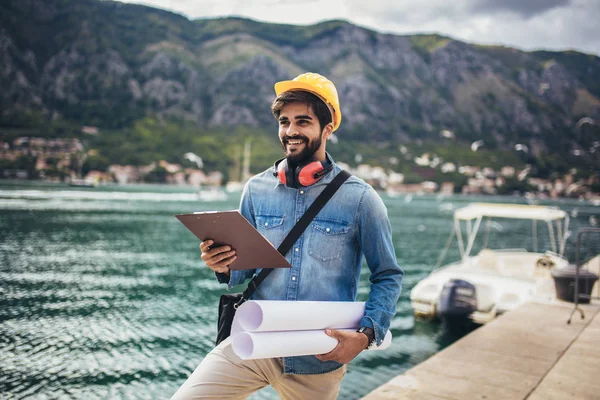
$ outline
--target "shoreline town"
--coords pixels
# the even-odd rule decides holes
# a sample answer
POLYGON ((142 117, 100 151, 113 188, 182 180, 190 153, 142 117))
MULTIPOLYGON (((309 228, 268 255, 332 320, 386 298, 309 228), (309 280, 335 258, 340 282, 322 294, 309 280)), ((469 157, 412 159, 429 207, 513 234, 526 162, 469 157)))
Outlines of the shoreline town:
MULTIPOLYGON (((0 179, 42 180, 49 182, 64 182, 79 186, 94 186, 110 183, 126 184, 141 183, 161 183, 186 186, 219 188, 226 183, 229 191, 240 191, 244 183, 232 180, 225 182, 225 175, 220 171, 205 171, 200 168, 192 168, 162 160, 141 166, 129 165, 109 165, 105 171, 91 169, 82 175, 82 166, 87 158, 94 155, 94 151, 83 152, 84 147, 79 139, 52 139, 20 137, 10 142, 0 142, 0 160, 12 166, 1 168, 0 179), (18 160, 28 156, 32 160, 29 165, 18 166, 18 160)), ((471 166, 445 162, 433 154, 426 153, 413 159, 415 164, 421 167, 439 168, 442 174, 461 174, 464 178, 464 185, 458 186, 450 180, 439 183, 428 180, 417 182, 406 182, 403 174, 368 164, 360 164, 353 168, 344 163, 339 163, 341 167, 366 181, 376 188, 390 195, 436 193, 444 195, 461 194, 521 194, 535 199, 575 198, 600 204, 600 193, 596 190, 600 185, 596 176, 585 179, 578 179, 574 170, 562 177, 553 179, 544 179, 531 176, 531 169, 527 166, 521 169, 506 165, 497 170, 490 167, 471 166), (508 181, 519 182, 522 190, 505 191, 508 181)))

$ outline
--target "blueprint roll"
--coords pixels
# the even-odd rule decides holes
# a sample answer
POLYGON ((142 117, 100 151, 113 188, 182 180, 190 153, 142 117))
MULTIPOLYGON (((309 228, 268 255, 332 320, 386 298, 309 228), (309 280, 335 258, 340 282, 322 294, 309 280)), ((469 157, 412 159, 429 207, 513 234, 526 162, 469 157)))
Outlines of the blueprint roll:
POLYGON ((280 301, 258 300, 256 301, 248 301, 241 305, 236 314, 237 323, 241 331, 252 332, 290 331, 311 330, 322 330, 326 328, 339 329, 356 329, 365 313, 365 302, 338 302, 316 301, 280 301))
POLYGON ((237 318, 237 315, 234 315, 234 319, 233 319, 231 328, 230 332, 230 336, 232 337, 236 335, 238 333, 242 331, 242 330, 239 324, 239 318, 237 318))
MULTIPOLYGON (((338 340, 327 335, 324 330, 311 330, 309 331, 262 332, 238 332, 232 339, 232 346, 234 351, 240 358, 245 360, 271 358, 324 354, 333 350, 338 345, 338 340)), ((388 331, 381 345, 369 349, 369 351, 374 350, 382 350, 388 348, 391 343, 392 337, 391 333, 388 331)), ((344 331, 355 332, 353 328, 344 331)))

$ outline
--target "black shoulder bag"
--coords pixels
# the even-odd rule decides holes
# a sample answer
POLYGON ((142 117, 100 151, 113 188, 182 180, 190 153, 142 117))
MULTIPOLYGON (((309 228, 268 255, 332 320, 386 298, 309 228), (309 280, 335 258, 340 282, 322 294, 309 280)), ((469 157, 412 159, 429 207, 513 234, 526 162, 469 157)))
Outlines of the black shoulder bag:
MULTIPOLYGON (((262 269, 260 273, 254 276, 243 293, 229 294, 225 294, 220 297, 218 313, 218 329, 216 341, 217 345, 225 339, 230 336, 233 319, 236 311, 238 307, 250 298, 260 283, 262 283, 273 269, 262 269)), ((327 186, 311 205, 299 221, 294 226, 277 249, 284 257, 290 249, 313 219, 339 188, 351 175, 346 171, 341 171, 327 186)))

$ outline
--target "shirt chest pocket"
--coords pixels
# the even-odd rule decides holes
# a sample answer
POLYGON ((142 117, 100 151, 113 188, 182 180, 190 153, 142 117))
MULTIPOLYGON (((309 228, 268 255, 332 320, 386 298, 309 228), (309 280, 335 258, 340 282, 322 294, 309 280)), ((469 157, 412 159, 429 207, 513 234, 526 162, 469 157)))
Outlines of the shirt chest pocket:
POLYGON ((283 217, 264 215, 257 215, 255 218, 258 231, 272 244, 276 247, 283 241, 283 233, 284 235, 283 226, 284 219, 283 217))
POLYGON ((349 236, 349 224, 341 221, 321 219, 315 219, 311 226, 311 234, 312 238, 309 253, 313 257, 322 262, 332 261, 338 259, 342 256, 343 250, 349 236))

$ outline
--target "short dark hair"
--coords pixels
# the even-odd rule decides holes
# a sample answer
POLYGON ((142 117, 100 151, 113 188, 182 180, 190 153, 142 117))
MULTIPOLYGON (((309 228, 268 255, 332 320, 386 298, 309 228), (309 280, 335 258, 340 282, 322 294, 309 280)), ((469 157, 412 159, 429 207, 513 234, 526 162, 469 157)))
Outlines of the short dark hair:
POLYGON ((303 103, 309 105, 319 121, 321 132, 326 125, 332 122, 332 115, 330 110, 327 106, 324 101, 312 93, 301 90, 285 91, 278 95, 271 105, 271 111, 274 117, 278 119, 281 111, 285 105, 292 103, 303 103))

